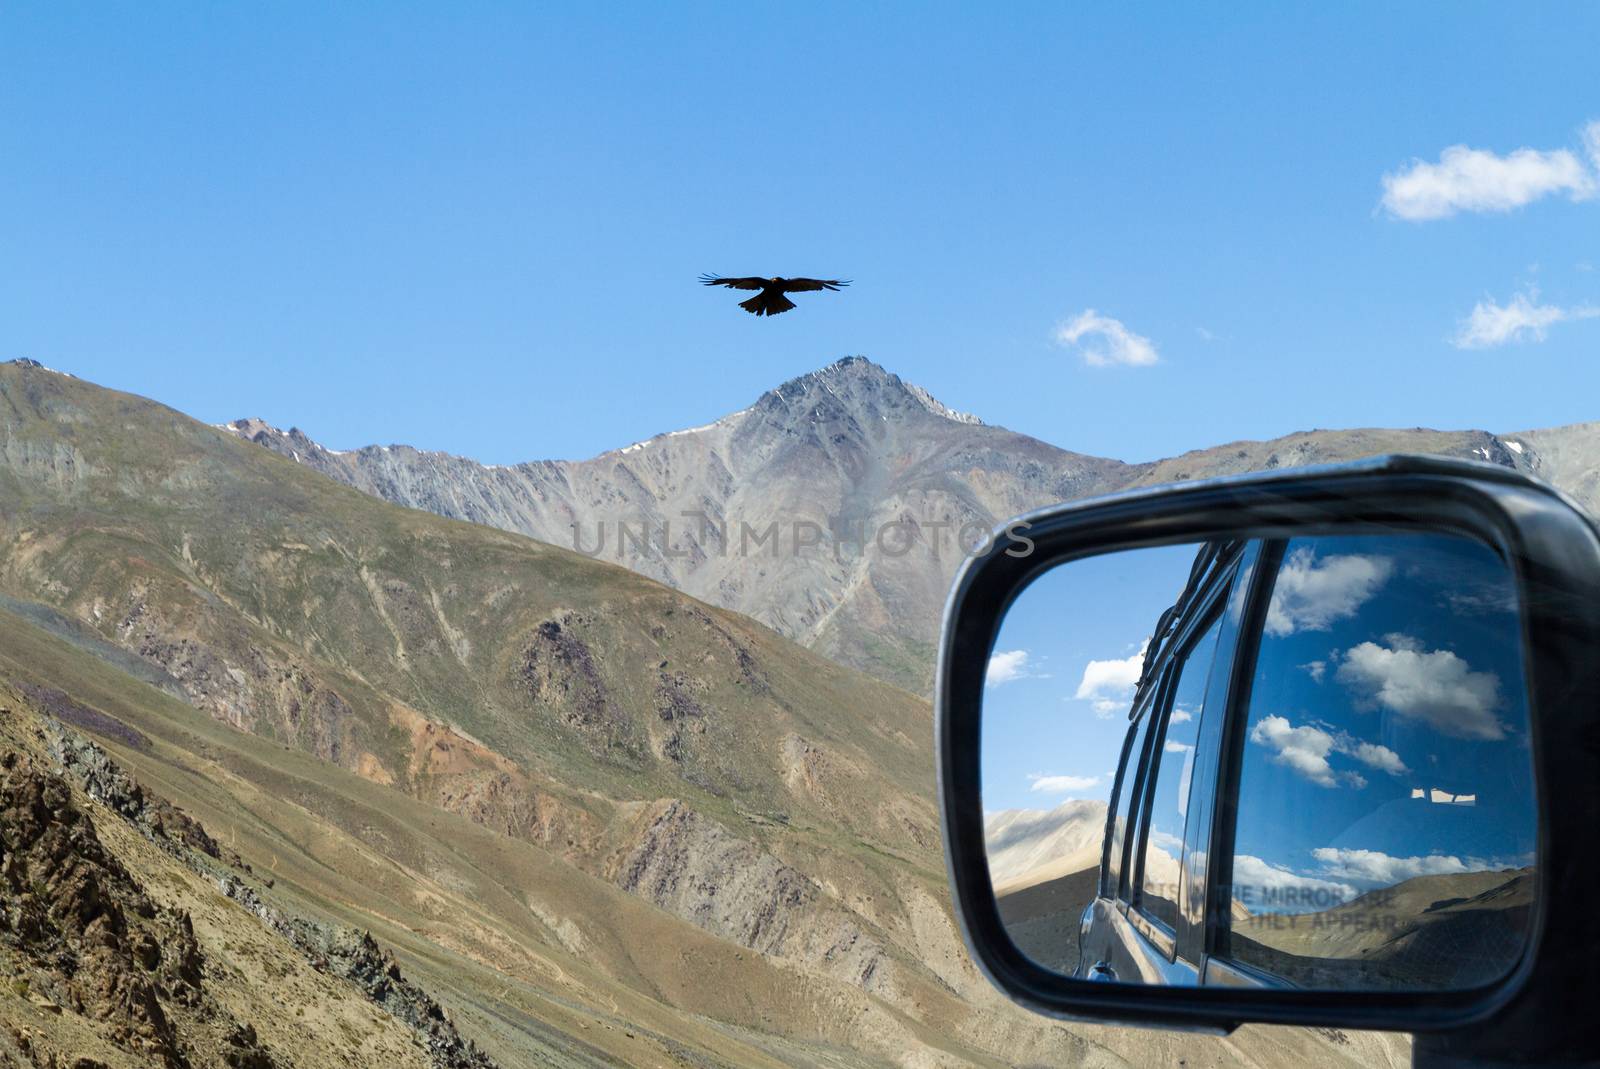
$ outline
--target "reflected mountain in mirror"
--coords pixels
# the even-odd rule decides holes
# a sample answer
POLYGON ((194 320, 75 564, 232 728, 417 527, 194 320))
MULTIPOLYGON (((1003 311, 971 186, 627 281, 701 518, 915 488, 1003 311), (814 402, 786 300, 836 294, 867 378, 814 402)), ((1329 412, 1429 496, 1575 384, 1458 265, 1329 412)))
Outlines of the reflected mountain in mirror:
POLYGON ((1514 966, 1525 945, 1535 899, 1536 814, 1516 584, 1496 550, 1460 536, 1366 531, 1282 540, 1240 539, 1112 553, 1057 566, 1030 585, 1007 613, 988 665, 981 757, 990 874, 1002 920, 1017 948, 1050 969, 1098 981, 1176 984, 1241 984, 1329 989, 1461 990, 1494 981, 1514 966))

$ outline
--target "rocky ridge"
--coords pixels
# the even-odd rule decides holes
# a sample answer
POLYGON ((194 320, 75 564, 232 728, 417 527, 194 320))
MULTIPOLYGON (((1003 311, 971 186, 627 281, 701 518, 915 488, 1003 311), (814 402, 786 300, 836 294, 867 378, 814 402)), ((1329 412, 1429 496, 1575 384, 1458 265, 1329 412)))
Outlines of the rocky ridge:
MULTIPOLYGON (((188 914, 155 905, 141 884, 103 844, 90 817, 79 808, 63 778, 38 768, 26 754, 10 749, 0 757, 0 939, 10 956, 12 994, 56 1015, 71 1013, 93 1024, 107 1042, 155 1065, 175 1069, 216 1060, 235 1069, 270 1069, 278 1063, 261 1047, 253 1025, 239 1020, 214 998, 206 982, 207 966, 188 914)), ((9 1022, 0 1043, 35 1065, 54 1065, 59 1058, 48 1036, 9 1022)))
MULTIPOLYGON (((380 947, 370 933, 300 917, 270 901, 271 877, 260 878, 238 854, 219 844, 200 823, 164 799, 149 793, 98 745, 46 716, 38 725, 56 773, 36 773, 27 757, 13 751, 0 758, 0 833, 9 845, 17 837, 42 839, 35 829, 43 820, 66 829, 67 849, 55 848, 53 854, 74 855, 85 865, 96 868, 131 901, 133 916, 162 918, 160 910, 148 904, 121 865, 100 846, 91 819, 72 804, 67 781, 134 827, 143 837, 216 886, 219 893, 238 903, 302 955, 315 970, 349 982, 375 1005, 413 1030, 435 1069, 496 1069, 493 1062, 460 1034, 436 1000, 403 975, 392 954, 380 947), (19 791, 31 804, 20 811, 12 802, 12 779, 20 779, 19 791)), ((199 1002, 204 963, 186 914, 167 919, 160 940, 141 934, 134 941, 133 955, 167 984, 154 990, 184 1005, 199 1002), (173 963, 169 977, 160 970, 164 946, 173 963)), ((171 1067, 191 1064, 178 1031, 160 1011, 162 1001, 123 981, 117 967, 125 963, 113 955, 109 961, 88 962, 85 969, 113 990, 129 988, 136 996, 124 1000, 137 1027, 113 1036, 131 1035, 130 1048, 171 1067)), ((224 1062, 235 1069, 270 1069, 278 1063, 260 1047, 253 1026, 226 1020, 224 1062)), ((124 913, 113 900, 105 906, 107 931, 126 932, 124 913)), ((111 898, 91 880, 76 880, 75 893, 95 900, 111 898)), ((69 902, 62 914, 73 918, 94 907, 75 908, 69 902)), ((39 688, 22 684, 18 689, 36 702, 39 688)), ((59 707, 64 694, 46 695, 59 707)))

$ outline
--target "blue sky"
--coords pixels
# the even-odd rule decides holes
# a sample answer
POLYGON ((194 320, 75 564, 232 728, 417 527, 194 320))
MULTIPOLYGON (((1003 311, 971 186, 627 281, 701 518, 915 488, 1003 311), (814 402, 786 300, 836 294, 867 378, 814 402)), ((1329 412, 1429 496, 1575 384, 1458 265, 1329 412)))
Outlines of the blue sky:
POLYGON ((558 11, 511 4, 216 5, 19 3, 0 10, 0 357, 27 356, 217 421, 247 414, 301 426, 335 447, 398 440, 497 461, 585 455, 738 409, 778 382, 850 353, 865 354, 958 407, 1077 450, 1134 459, 1312 427, 1422 425, 1512 430, 1599 417, 1600 201, 1582 130, 1600 115, 1595 5, 1343 5, 1095 12, 1071 5, 897 9, 888 5, 586 5, 558 11), (851 276, 851 291, 802 297, 798 311, 766 321, 739 312, 733 294, 696 287, 699 271, 851 276), (1385 174, 1415 179, 1400 214, 1382 208, 1385 174), (1480 303, 1477 339, 1522 338, 1472 349, 1451 344, 1480 303), (1146 366, 1090 366, 1093 353, 1156 358, 1146 366), (1447 165, 1440 155, 1457 144, 1484 151, 1447 165))

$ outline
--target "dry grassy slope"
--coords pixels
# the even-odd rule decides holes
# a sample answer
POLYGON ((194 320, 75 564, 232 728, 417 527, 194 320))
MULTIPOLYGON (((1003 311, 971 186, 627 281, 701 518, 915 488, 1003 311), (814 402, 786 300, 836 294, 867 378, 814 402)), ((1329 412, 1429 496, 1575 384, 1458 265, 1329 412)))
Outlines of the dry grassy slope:
MULTIPOLYGON (((180 805, 276 882, 275 893, 303 914, 370 929, 453 1015, 461 1029, 505 1066, 676 1065, 790 1066, 1071 1064, 1137 1066, 1185 1058, 1191 1066, 1402 1065, 1405 1043, 1397 1038, 1355 1035, 1335 1039, 1300 1029, 1246 1029, 1226 1039, 1054 1024, 1004 1003, 966 964, 940 900, 921 895, 914 944, 958 989, 924 988, 904 1008, 805 966, 761 956, 670 916, 559 860, 547 849, 491 831, 276 742, 234 730, 12 614, 0 612, 0 676, 16 682, 50 681, 108 720, 97 724, 99 741, 149 788, 180 805)), ((291 1016, 299 1006, 287 998, 279 1007, 291 1016)))
MULTIPOLYGON (((357 914, 437 982, 502 1052, 587 1051, 605 1034, 607 1057, 635 1063, 643 1050, 697 1052, 712 1063, 757 1064, 753 1050, 781 1064, 1005 1064, 1072 1056, 1105 1064, 1143 1061, 1152 1041, 1141 1033, 1065 1029, 1005 1007, 966 964, 949 921, 932 827, 925 704, 809 654, 758 626, 616 569, 523 538, 388 506, 150 402, 33 368, 0 367, 0 588, 54 636, 12 616, 1 643, 13 670, 68 688, 157 741, 147 750, 112 740, 128 763, 303 891, 311 907, 357 914), (110 666, 129 657, 210 718, 110 666)), ((1252 1033, 1216 1046, 1223 1061, 1312 1050, 1305 1033, 1252 1033)))
MULTIPOLYGON (((370 928, 457 1014, 464 1028, 507 1065, 647 1064, 682 1049, 717 1065, 829 1065, 828 1045, 857 1046, 866 1055, 876 1046, 852 1030, 918 1047, 918 1029, 852 986, 774 963, 665 914, 533 846, 498 834, 268 740, 237 732, 150 688, 140 686, 74 647, 7 616, 0 672, 17 681, 47 679, 123 727, 99 740, 148 787, 180 804, 277 882, 275 890, 309 914, 370 928), (819 1005, 850 1010, 841 1021, 818 1012, 819 1005), (781 1022, 777 1036, 758 1035, 765 1022, 781 1022), (807 1044, 823 1045, 820 1060, 805 1055, 807 1044)), ((878 1059, 860 1055, 847 1063, 870 1064, 878 1059)))
MULTIPOLYGON (((932 872, 933 810, 926 798, 926 704, 812 656, 739 616, 714 610, 632 574, 530 540, 381 504, 153 403, 42 371, 0 367, 0 534, 13 549, 0 564, 0 587, 17 598, 43 603, 162 670, 191 702, 231 723, 422 795, 452 789, 455 804, 486 807, 518 794, 525 769, 573 795, 549 801, 576 822, 613 812, 610 802, 687 795, 725 817, 741 812, 781 824, 841 829, 932 872)), ((522 810, 508 800, 500 816, 543 824, 536 797, 522 810)))
MULTIPOLYGON (((434 767, 408 709, 451 724, 502 755, 623 796, 652 797, 691 785, 777 814, 815 806, 785 744, 791 734, 874 768, 862 790, 922 794, 925 705, 803 653, 741 617, 715 611, 616 568, 525 539, 376 503, 153 403, 39 370, 0 368, 0 530, 14 547, 0 581, 16 596, 54 606, 165 669, 192 699, 236 725, 287 741, 341 764, 414 785, 434 767)), ((885 847, 914 847, 932 824, 925 806, 872 830, 885 847)), ((833 791, 842 821, 880 812, 841 783, 833 791)))

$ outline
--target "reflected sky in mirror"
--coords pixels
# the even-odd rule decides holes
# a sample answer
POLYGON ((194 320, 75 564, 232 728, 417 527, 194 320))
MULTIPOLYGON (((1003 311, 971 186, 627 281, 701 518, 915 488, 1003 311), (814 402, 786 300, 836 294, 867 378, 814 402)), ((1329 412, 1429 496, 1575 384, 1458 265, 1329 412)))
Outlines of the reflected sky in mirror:
POLYGON ((1413 877, 1530 866, 1536 828, 1515 593, 1509 574, 1492 550, 1462 538, 1344 536, 1290 541, 1273 592, 1253 683, 1241 781, 1241 804, 1236 844, 1235 883, 1260 889, 1316 891, 1314 895, 1283 894, 1249 903, 1252 910, 1304 911, 1413 877))
POLYGON ((1254 672, 1242 743, 1238 821, 1233 853, 1231 958, 1303 986, 1457 988, 1489 982, 1509 968, 1521 951, 1533 899, 1537 817, 1515 588, 1508 571, 1493 550, 1464 538, 1413 535, 1303 538, 1288 542, 1276 579, 1254 672))
POLYGON ((1006 616, 989 663, 984 699, 984 732, 981 758, 983 799, 986 813, 1007 809, 1049 809, 1068 799, 1106 800, 1128 726, 1127 716, 1145 645, 1158 618, 1183 590, 1198 547, 1181 545, 1087 558, 1046 572, 1019 597, 1006 616))

